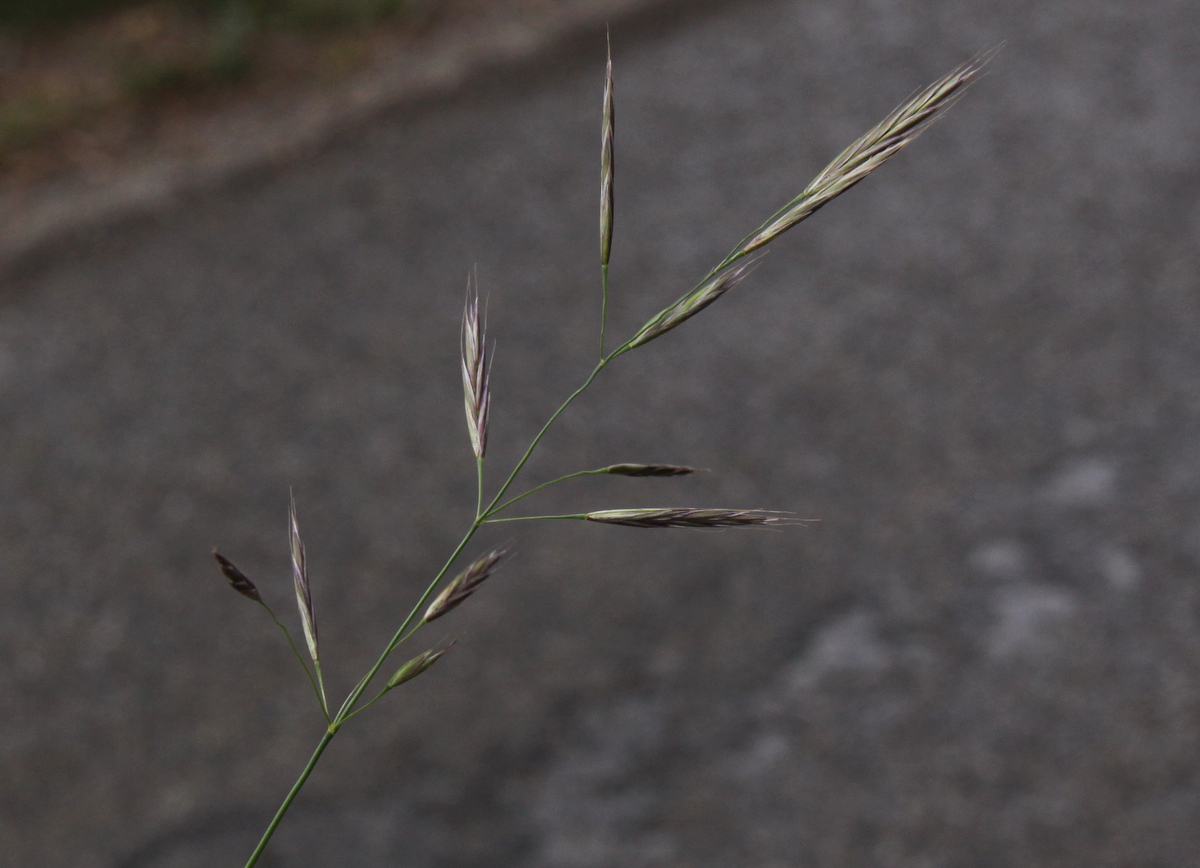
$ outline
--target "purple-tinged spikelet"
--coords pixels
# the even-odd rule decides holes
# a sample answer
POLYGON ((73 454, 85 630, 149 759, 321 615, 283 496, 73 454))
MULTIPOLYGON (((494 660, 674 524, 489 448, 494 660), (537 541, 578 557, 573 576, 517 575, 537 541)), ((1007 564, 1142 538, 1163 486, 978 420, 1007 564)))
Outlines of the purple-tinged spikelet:
POLYGON ((427 610, 422 621, 427 623, 448 613, 470 597, 481 584, 488 579, 496 566, 507 553, 505 550, 497 549, 480 558, 446 585, 427 610))
POLYGON ((294 499, 291 499, 289 509, 289 538, 296 598, 307 646, 314 663, 318 663, 317 631, 309 581, 306 566, 305 549, 299 533, 294 499))
POLYGON ((483 323, 480 318, 478 291, 468 279, 468 298, 465 305, 462 328, 462 371, 465 406, 469 435, 476 459, 482 459, 486 451, 487 439, 488 411, 490 402, 489 379, 490 374, 483 323))
POLYGON ((789 514, 762 510, 695 509, 689 508, 606 509, 585 514, 584 518, 589 521, 642 528, 707 528, 785 525, 799 522, 789 514))
POLYGON ((623 463, 603 468, 595 472, 632 477, 671 477, 689 475, 696 472, 696 468, 687 466, 656 464, 641 464, 623 463))
POLYGON ((221 571, 233 589, 240 594, 256 602, 262 603, 261 595, 253 583, 241 570, 214 548, 213 555, 218 564, 221 571))
POLYGON ((601 202, 600 217, 601 264, 606 267, 610 260, 613 226, 614 202, 614 144, 615 118, 613 72, 610 46, 606 68, 603 107, 602 142, 601 202))

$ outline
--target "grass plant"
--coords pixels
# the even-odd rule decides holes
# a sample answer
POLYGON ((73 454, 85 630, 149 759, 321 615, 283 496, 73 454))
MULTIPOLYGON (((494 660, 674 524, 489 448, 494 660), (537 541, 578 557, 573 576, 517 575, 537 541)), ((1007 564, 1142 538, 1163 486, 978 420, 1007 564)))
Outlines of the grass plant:
POLYGON ((571 393, 532 438, 525 452, 488 497, 485 470, 490 402, 490 370, 486 323, 475 282, 469 278, 461 330, 462 375, 467 432, 476 466, 477 492, 475 512, 459 542, 364 675, 336 708, 329 704, 320 661, 315 611, 294 501, 289 508, 289 532, 294 588, 308 660, 265 602, 255 584, 221 553, 214 552, 218 565, 234 590, 263 606, 280 627, 310 681, 326 725, 319 743, 266 829, 245 867, 252 868, 259 860, 271 838, 323 754, 343 726, 396 689, 430 669, 452 646, 424 649, 392 671, 391 657, 429 622, 444 617, 475 594, 508 554, 498 548, 478 557, 449 581, 444 581, 479 531, 492 524, 514 521, 578 520, 645 529, 757 527, 782 527, 802 523, 789 513, 754 509, 671 507, 618 508, 559 515, 501 515, 529 496, 570 479, 594 475, 675 477, 693 473, 695 468, 679 465, 625 463, 573 473, 536 485, 516 496, 508 495, 548 430, 611 362, 677 328, 741 283, 748 275, 759 250, 859 182, 902 149, 947 108, 978 75, 991 54, 985 54, 961 65, 914 95, 841 153, 802 191, 741 241, 691 288, 611 351, 604 351, 609 302, 608 267, 613 235, 615 159, 614 92, 611 55, 606 66, 602 119, 600 233, 601 296, 599 361, 581 386, 571 393), (385 669, 392 673, 372 692, 385 669))

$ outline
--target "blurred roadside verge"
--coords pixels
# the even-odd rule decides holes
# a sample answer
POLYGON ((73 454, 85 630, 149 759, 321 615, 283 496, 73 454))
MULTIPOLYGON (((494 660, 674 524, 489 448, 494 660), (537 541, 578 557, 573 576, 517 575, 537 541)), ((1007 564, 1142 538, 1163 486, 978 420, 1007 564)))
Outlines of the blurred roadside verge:
MULTIPOLYGON (((285 68, 212 90, 179 88, 149 105, 127 104, 69 126, 0 164, 0 270, 6 270, 68 238, 113 220, 150 213, 177 198, 244 172, 282 162, 387 107, 449 91, 486 70, 529 60, 571 38, 653 7, 671 5, 671 0, 442 0, 423 21, 353 29, 320 41, 319 54, 298 52, 307 68, 300 72, 285 68), (312 65, 313 56, 327 61, 324 71, 312 65)), ((139 8, 117 19, 120 26, 137 28, 139 8)))

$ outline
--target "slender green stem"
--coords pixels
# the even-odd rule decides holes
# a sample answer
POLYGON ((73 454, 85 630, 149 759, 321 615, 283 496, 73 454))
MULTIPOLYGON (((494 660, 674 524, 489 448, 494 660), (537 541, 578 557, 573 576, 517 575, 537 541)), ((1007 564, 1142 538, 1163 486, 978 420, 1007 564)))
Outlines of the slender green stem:
POLYGON ((319 700, 321 704, 323 712, 326 718, 327 722, 331 722, 329 718, 328 709, 328 705, 321 667, 319 661, 314 654, 314 666, 317 684, 319 688, 319 700))
POLYGON ((602 312, 600 332, 600 342, 599 353, 602 364, 605 357, 605 342, 607 315, 608 299, 609 267, 607 262, 602 264, 601 268, 602 274, 602 312))
POLYGON ((571 519, 580 520, 586 519, 587 514, 562 514, 560 515, 550 515, 530 516, 490 519, 483 521, 487 524, 494 523, 523 521, 546 520, 571 519))
POLYGON ((480 517, 482 511, 483 491, 483 456, 478 456, 476 460, 477 480, 477 500, 476 519, 480 517))
POLYGON ((615 353, 601 359, 582 385, 573 392, 559 407, 542 427, 495 496, 484 511, 484 515, 493 513, 496 506, 502 499, 530 458, 542 439, 554 423, 576 398, 584 392, 616 354, 615 353))
POLYGON ((321 756, 337 732, 336 726, 331 725, 326 731, 304 769, 277 811, 244 868, 252 868, 258 861, 276 830, 280 822, 301 789, 314 769, 321 756))
MULTIPOLYGON (((482 460, 477 460, 478 487, 477 516, 446 562, 433 579, 370 669, 356 685, 332 719, 325 734, 305 768, 276 813, 245 868, 252 868, 257 862, 277 827, 318 762, 321 755, 338 730, 350 717, 367 708, 387 693, 387 688, 356 711, 354 707, 395 648, 420 628, 420 623, 414 624, 419 614, 448 571, 481 526, 488 521, 483 517, 493 513, 549 429, 573 401, 589 387, 599 373, 618 353, 602 358, 583 384, 564 401, 535 436, 527 449, 486 509, 482 509, 482 460)), ((315 662, 317 674, 316 686, 323 688, 319 665, 315 662)), ((545 518, 570 518, 583 519, 584 515, 572 516, 548 516, 545 518)), ((491 521, 528 520, 532 518, 517 519, 495 519, 491 521)), ((318 690, 318 699, 323 697, 318 690)))
POLYGON ((269 605, 260 599, 259 602, 283 633, 293 653, 303 669, 325 717, 327 723, 330 722, 327 706, 323 699, 322 694, 314 677, 303 657, 300 653, 287 628, 277 617, 269 605))
POLYGON ((369 685, 392 652, 406 636, 404 635, 451 566, 482 524, 482 520, 476 519, 446 562, 433 579, 378 658, 372 667, 347 698, 333 721, 334 725, 339 725, 346 720, 354 705, 369 685))
POLYGON ((381 699, 394 688, 390 686, 385 686, 376 696, 344 717, 341 721, 343 724, 358 714, 366 710, 381 699))
POLYGON ((541 484, 521 494, 490 510, 482 516, 485 519, 504 510, 522 499, 539 491, 564 481, 586 475, 594 475, 602 472, 597 470, 587 470, 569 474, 541 484))

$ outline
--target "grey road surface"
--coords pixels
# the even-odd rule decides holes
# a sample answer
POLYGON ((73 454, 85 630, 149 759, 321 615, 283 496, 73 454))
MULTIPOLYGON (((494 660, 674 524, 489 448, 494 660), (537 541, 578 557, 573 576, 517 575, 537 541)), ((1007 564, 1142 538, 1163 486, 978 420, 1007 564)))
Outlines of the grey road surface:
MULTIPOLYGON (((769 0, 722 4, 614 30, 619 158, 612 331, 623 336, 685 287, 897 101, 984 47, 1008 41, 990 74, 912 148, 780 242, 749 280, 680 330, 619 360, 552 433, 526 480, 622 461, 679 461, 712 470, 689 480, 579 480, 528 500, 530 514, 642 505, 773 507, 822 521, 787 533, 647 531, 563 522, 490 528, 469 553, 503 542, 519 554, 465 606, 422 633, 420 643, 460 638, 449 657, 342 731, 262 864, 271 868, 881 866, 1180 866, 1200 863, 1200 54, 1195 0, 1008 0, 769 0)), ((458 319, 468 270, 477 267, 496 344, 489 487, 594 360, 599 302, 596 226, 602 33, 527 71, 480 80, 457 97, 395 111, 286 166, 192 198, 167 213, 80 239, 4 277, 0 337, 0 864, 17 868, 191 868, 239 865, 323 730, 303 676, 263 612, 226 589, 208 554, 213 543, 237 561, 293 625, 285 521, 291 487, 308 548, 326 675, 339 695, 353 684, 468 523, 476 492, 457 372, 458 319)))

